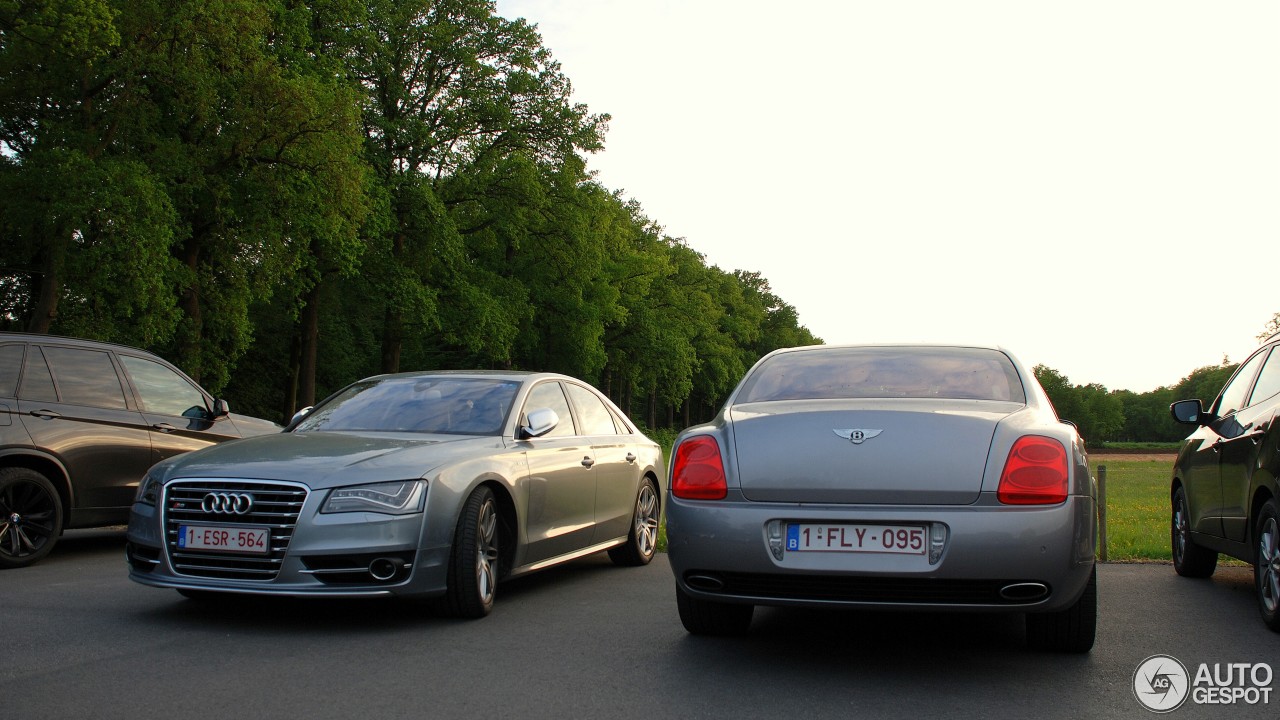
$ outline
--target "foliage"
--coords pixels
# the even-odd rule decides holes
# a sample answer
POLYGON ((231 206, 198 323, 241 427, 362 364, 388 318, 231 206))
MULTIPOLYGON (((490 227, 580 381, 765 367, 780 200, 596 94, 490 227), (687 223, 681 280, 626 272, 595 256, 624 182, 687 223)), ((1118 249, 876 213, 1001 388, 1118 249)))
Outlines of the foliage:
POLYGON ((683 240, 667 237, 636 203, 598 184, 586 169, 585 155, 601 148, 609 118, 571 101, 571 85, 532 25, 499 17, 489 0, 0 0, 0 262, 0 322, 5 327, 121 341, 159 351, 241 411, 280 420, 351 381, 380 371, 472 367, 556 370, 592 380, 650 427, 669 427, 707 416, 759 355, 779 345, 819 343, 758 273, 713 268, 683 240))

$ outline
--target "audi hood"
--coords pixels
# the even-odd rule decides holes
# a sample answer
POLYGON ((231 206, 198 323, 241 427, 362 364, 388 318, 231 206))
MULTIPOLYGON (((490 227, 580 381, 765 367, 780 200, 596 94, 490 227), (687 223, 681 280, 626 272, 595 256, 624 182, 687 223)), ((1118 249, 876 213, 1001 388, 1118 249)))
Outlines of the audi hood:
POLYGON ((505 450, 501 438, 486 436, 426 435, 399 433, 316 432, 264 435, 220 444, 163 461, 151 470, 152 476, 163 482, 178 478, 223 478, 273 480, 300 482, 315 490, 347 485, 419 478, 450 461, 505 450))

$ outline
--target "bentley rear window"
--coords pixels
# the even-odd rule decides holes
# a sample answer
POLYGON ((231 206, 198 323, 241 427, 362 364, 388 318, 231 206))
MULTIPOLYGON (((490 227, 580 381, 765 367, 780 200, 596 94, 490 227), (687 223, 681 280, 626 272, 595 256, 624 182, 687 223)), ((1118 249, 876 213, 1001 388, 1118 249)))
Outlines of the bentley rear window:
POLYGON ((1007 356, 995 350, 957 347, 859 347, 855 348, 827 348, 781 353, 766 360, 747 378, 737 398, 737 403, 788 400, 867 398, 937 398, 991 400, 1026 403, 1026 395, 1013 364, 1007 356))

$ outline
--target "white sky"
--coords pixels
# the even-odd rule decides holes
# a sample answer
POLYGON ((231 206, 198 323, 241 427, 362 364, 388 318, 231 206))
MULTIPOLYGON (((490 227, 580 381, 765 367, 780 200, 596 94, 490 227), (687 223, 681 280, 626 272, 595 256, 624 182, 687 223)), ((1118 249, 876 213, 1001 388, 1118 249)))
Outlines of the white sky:
POLYGON ((533 23, 590 111, 612 115, 605 151, 588 160, 602 184, 640 202, 647 215, 724 270, 759 270, 811 331, 829 343, 896 341, 977 341, 1003 344, 1029 364, 1045 363, 1077 383, 1143 392, 1175 383, 1197 367, 1244 359, 1280 302, 1280 2, 1156 0, 869 0, 770 2, 751 0, 498 0, 498 13, 533 23))

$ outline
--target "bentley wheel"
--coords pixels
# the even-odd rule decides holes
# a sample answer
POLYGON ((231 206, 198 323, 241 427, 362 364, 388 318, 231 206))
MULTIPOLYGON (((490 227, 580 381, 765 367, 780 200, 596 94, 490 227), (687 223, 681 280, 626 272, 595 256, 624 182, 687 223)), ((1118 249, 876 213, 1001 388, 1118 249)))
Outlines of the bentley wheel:
POLYGON ((1071 607, 1061 611, 1037 614, 1026 614, 1026 637, 1028 645, 1033 649, 1063 652, 1082 653, 1088 652, 1093 647, 1096 633, 1097 603, 1096 565, 1092 571, 1083 593, 1071 607))
POLYGON ((1180 486, 1173 495, 1170 531, 1172 552, 1175 571, 1183 577, 1204 578, 1212 575, 1216 567, 1218 557, 1217 553, 1196 544, 1191 536, 1189 522, 1190 518, 1184 489, 1180 486))
POLYGON ((1271 630, 1280 632, 1280 511, 1274 498, 1264 504, 1259 515, 1255 536, 1258 546, 1254 566, 1254 572, 1260 610, 1264 621, 1271 630))
POLYGON ((625 544, 609 550, 609 555, 613 563, 624 566, 640 566, 648 564, 653 558, 657 545, 660 510, 657 491, 653 483, 646 479, 642 486, 635 506, 631 528, 625 544))
POLYGON ((736 636, 745 634, 749 630, 755 607, 749 604, 722 603, 694 598, 677 585, 676 591, 678 612, 683 625, 690 634, 717 636, 736 636))
POLYGON ((28 468, 14 467, 0 470, 0 568, 17 568, 32 564, 49 554, 57 541, 62 521, 62 508, 61 501, 53 485, 44 475, 28 468))
POLYGON ((497 504, 493 492, 487 487, 481 486, 470 495, 464 505, 454 536, 448 578, 448 585, 443 603, 446 613, 455 617, 478 618, 485 616, 492 610, 498 577, 500 554, 497 504))

